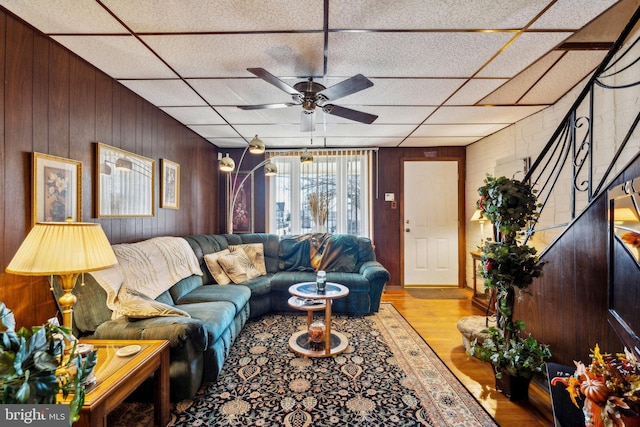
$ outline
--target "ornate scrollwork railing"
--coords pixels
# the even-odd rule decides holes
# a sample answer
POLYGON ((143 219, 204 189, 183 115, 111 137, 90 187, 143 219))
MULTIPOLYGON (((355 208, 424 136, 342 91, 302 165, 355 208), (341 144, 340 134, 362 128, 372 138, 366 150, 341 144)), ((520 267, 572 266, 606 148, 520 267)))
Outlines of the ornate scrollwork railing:
POLYGON ((606 190, 607 185, 640 150, 640 137, 637 132, 640 115, 638 88, 640 84, 640 33, 634 29, 640 19, 640 8, 638 8, 614 45, 601 63, 523 179, 530 182, 538 192, 538 199, 542 206, 540 218, 527 232, 527 239, 540 249, 544 248, 572 222, 602 191, 606 190))

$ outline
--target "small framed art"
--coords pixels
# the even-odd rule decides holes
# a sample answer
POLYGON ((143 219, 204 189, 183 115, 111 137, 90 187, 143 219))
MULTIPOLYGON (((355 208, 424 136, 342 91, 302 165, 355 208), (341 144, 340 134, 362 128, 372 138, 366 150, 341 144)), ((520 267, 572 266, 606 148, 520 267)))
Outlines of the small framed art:
POLYGON ((32 188, 32 225, 38 222, 64 222, 68 218, 75 222, 82 222, 82 162, 41 153, 34 152, 32 164, 33 183, 32 188))
POLYGON ((170 209, 179 209, 180 193, 180 166, 179 164, 166 159, 161 159, 161 196, 160 207, 170 209))

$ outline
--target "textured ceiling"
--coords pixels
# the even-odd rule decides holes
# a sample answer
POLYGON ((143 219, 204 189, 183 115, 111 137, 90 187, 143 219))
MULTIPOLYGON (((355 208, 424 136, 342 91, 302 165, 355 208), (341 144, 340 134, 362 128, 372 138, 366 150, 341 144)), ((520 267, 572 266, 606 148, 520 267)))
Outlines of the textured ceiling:
POLYGON ((638 5, 640 0, 457 0, 439 1, 409 0, 53 0, 0 0, 1 5, 220 147, 243 147, 256 133, 269 148, 333 147, 423 147, 443 145, 465 146, 551 105, 598 66, 638 5), (246 70, 261 67, 290 86, 310 78, 327 87, 360 73, 372 80, 374 86, 331 102, 379 116, 372 124, 363 124, 316 110, 316 129, 312 132, 300 131, 301 105, 278 109, 242 110, 236 106, 292 102, 291 96, 246 70))

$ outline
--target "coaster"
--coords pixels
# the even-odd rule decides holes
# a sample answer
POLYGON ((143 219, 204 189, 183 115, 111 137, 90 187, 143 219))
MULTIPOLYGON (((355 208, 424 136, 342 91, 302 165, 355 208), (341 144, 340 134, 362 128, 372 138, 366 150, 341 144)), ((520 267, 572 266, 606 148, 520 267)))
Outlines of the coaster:
POLYGON ((131 345, 120 348, 116 351, 116 355, 120 357, 125 357, 133 355, 137 353, 141 350, 141 346, 139 345, 131 345))

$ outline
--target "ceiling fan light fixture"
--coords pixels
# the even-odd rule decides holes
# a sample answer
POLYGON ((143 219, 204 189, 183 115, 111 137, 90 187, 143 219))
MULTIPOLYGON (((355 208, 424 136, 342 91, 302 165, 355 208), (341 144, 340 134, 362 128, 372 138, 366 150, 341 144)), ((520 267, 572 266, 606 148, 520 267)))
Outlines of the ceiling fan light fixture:
POLYGON ((219 169, 224 172, 232 172, 235 168, 235 161, 231 158, 230 158, 228 152, 225 157, 223 157, 220 161, 219 169))
POLYGON ((257 135, 255 135, 253 139, 249 142, 249 152, 253 154, 261 154, 265 152, 265 145, 263 141, 259 139, 257 135))
POLYGON ((269 162, 266 163, 264 167, 264 172, 265 176, 273 176, 277 175, 277 166, 269 161, 269 162))

